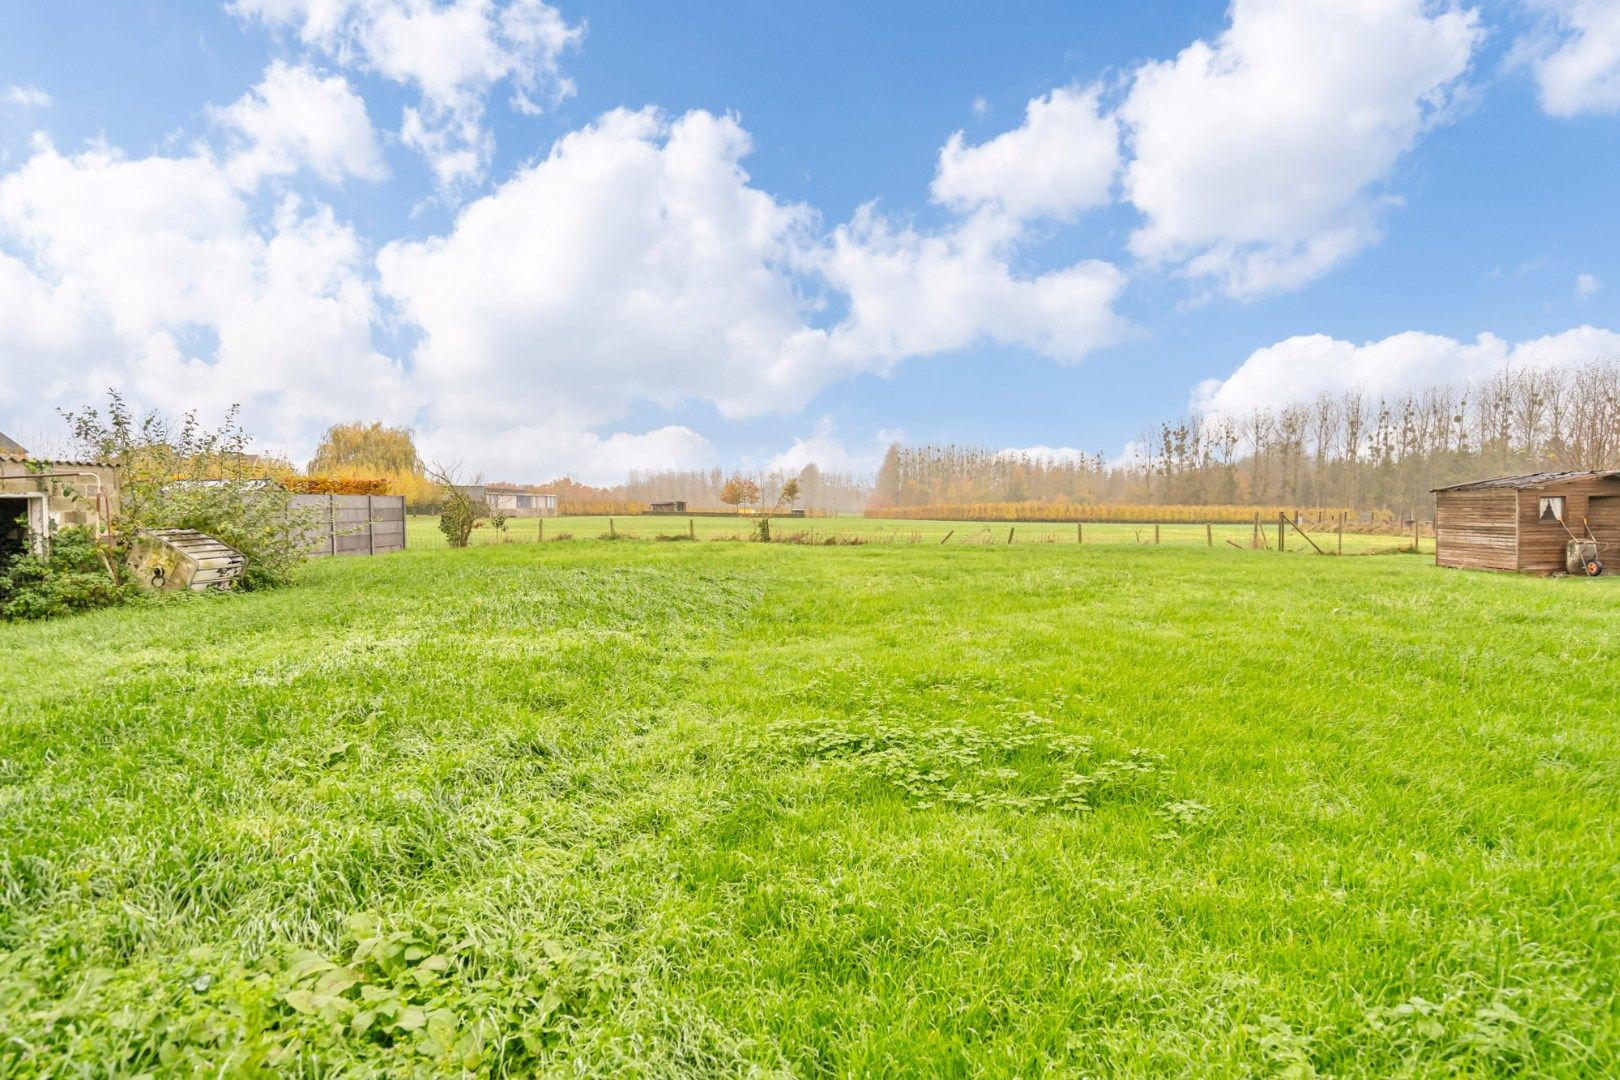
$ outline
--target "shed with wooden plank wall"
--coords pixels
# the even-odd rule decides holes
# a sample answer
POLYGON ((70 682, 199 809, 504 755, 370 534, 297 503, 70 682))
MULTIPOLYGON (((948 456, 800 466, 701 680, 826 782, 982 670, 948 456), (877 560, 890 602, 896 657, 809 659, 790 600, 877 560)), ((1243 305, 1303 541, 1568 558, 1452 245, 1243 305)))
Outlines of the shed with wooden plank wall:
POLYGON ((1566 570, 1565 549, 1569 539, 1596 539, 1610 553, 1620 552, 1620 472, 1551 472, 1502 477, 1436 489, 1436 564, 1442 566, 1533 573, 1552 573, 1566 570))

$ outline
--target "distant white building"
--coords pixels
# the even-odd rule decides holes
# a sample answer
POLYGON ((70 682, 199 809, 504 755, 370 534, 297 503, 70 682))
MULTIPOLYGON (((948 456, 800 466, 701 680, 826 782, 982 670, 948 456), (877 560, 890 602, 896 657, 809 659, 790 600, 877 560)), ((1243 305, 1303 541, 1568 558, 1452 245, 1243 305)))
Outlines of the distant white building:
POLYGON ((475 499, 481 498, 493 510, 499 510, 509 517, 544 517, 557 515, 557 496, 514 485, 473 485, 464 489, 475 499))

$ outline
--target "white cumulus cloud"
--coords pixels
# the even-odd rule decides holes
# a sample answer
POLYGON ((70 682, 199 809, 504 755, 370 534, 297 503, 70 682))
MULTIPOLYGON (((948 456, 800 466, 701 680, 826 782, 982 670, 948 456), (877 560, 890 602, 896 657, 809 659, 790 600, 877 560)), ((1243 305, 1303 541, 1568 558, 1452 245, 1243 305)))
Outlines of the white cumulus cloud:
POLYGON ((864 357, 864 366, 883 371, 905 357, 955 351, 989 342, 1026 347, 1052 359, 1074 363, 1095 349, 1125 338, 1131 329, 1113 307, 1127 281, 1123 272, 1105 261, 1088 260, 1032 277, 1017 273, 1011 265, 1023 236, 1019 228, 997 214, 981 214, 942 232, 923 232, 893 223, 868 206, 835 232, 833 251, 824 264, 827 277, 848 299, 849 317, 834 331, 840 357, 864 357))
POLYGON ((1569 367, 1597 359, 1620 357, 1620 333, 1588 325, 1514 344, 1487 332, 1470 343, 1435 334, 1410 331, 1360 345, 1321 334, 1296 336, 1255 351, 1228 378, 1208 380, 1196 390, 1192 406, 1198 411, 1243 415, 1257 408, 1311 401, 1320 394, 1361 390, 1373 396, 1395 395, 1432 386, 1468 383, 1507 369, 1569 367))
POLYGON ((1017 219, 1049 216, 1069 221, 1083 211, 1107 204, 1119 163, 1118 122, 1100 111, 1098 91, 1061 88, 1028 103, 1024 124, 978 145, 968 146, 961 131, 952 135, 940 153, 932 193, 936 200, 964 212, 990 206, 1017 219))
POLYGON ((405 110, 400 131, 404 142, 425 155, 442 183, 447 186, 481 178, 494 144, 484 122, 486 98, 497 85, 508 85, 514 106, 529 113, 574 91, 559 65, 562 54, 581 40, 583 27, 567 23, 555 8, 538 0, 234 0, 229 8, 239 16, 293 31, 304 45, 335 61, 416 89, 421 103, 405 110))
POLYGON ((497 430, 431 429, 418 434, 417 445, 426 460, 445 466, 463 465, 465 475, 481 474, 488 481, 536 482, 568 475, 585 484, 608 485, 622 482, 629 472, 702 468, 715 462, 717 452, 707 438, 684 426, 664 426, 642 434, 619 432, 607 436, 556 425, 534 426, 525 425, 497 430))
POLYGON ((1584 113, 1602 113, 1620 110, 1620 4, 1610 0, 1528 0, 1528 5, 1543 16, 1543 25, 1522 43, 1517 54, 1529 63, 1539 90, 1541 105, 1548 114, 1566 119, 1584 113))
POLYGON ((0 92, 0 103, 10 108, 22 110, 46 108, 52 104, 52 96, 38 86, 10 85, 0 92))
POLYGON ((1172 266, 1239 299, 1297 287, 1324 273, 1377 239, 1382 202, 1377 189, 1425 130, 1442 117, 1483 35, 1474 12, 1418 0, 1234 0, 1229 27, 1213 42, 1196 41, 1173 59, 1139 67, 1121 110, 1131 154, 1124 181, 1126 195, 1147 219, 1131 240, 1132 252, 1149 263, 1172 266))
POLYGON ((306 167, 327 181, 337 182, 349 176, 379 181, 388 174, 363 100, 341 75, 326 76, 308 67, 297 67, 278 61, 271 64, 260 83, 232 105, 209 110, 216 122, 236 133, 239 144, 225 165, 230 176, 244 187, 253 187, 266 176, 286 176, 306 167))
POLYGON ((42 143, 19 168, 0 177, 0 354, 6 361, 6 378, 0 380, 0 413, 36 413, 43 404, 77 406, 118 385, 146 405, 172 410, 196 408, 213 415, 240 401, 251 428, 274 443, 301 443, 332 420, 361 415, 410 415, 413 406, 397 365, 374 350, 370 339, 376 310, 359 239, 326 208, 286 197, 268 222, 255 222, 237 188, 219 164, 205 155, 128 159, 102 148, 67 156, 42 143))
POLYGON ((670 407, 691 399, 712 403, 728 418, 797 409, 824 386, 859 372, 888 370, 906 358, 961 349, 985 340, 1027 345, 1059 359, 1075 359, 1123 331, 1110 306, 1124 282, 1115 268, 1091 262, 1027 279, 1008 266, 1017 232, 1000 219, 974 218, 941 235, 894 227, 869 209, 826 242, 807 207, 780 202, 751 184, 741 165, 751 141, 735 119, 697 111, 672 120, 652 110, 617 110, 558 141, 549 155, 461 211, 449 236, 386 246, 379 259, 383 290, 424 334, 412 366, 439 416, 463 428, 543 420, 588 426, 610 421, 636 400, 670 407), (847 313, 831 326, 817 325, 831 293, 847 313))
POLYGON ((383 289, 424 335, 413 361, 418 378, 431 390, 437 414, 466 426, 545 420, 592 424, 611 419, 636 399, 671 407, 689 398, 710 401, 731 416, 795 407, 830 377, 826 334, 806 325, 792 267, 802 254, 807 212, 751 187, 739 164, 750 142, 736 121, 697 111, 670 122, 653 111, 618 110, 560 140, 549 155, 461 211, 450 234, 424 242, 391 244, 379 256, 383 289))

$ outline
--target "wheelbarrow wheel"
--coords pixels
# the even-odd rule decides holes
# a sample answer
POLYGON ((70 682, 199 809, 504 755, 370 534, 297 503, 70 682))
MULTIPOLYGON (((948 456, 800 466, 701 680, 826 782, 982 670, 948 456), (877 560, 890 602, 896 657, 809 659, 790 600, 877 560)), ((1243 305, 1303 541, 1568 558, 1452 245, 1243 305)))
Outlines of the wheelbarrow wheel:
POLYGON ((1586 561, 1585 568, 1587 576, 1595 577, 1601 575, 1604 570, 1604 565, 1599 561, 1595 559, 1586 561))

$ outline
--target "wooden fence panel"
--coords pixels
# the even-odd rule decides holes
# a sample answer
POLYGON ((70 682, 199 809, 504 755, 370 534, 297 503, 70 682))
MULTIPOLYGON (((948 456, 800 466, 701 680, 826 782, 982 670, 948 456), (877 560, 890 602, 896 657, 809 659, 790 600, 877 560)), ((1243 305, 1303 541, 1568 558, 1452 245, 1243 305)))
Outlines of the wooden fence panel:
POLYGON ((332 495, 297 495, 291 502, 295 508, 315 511, 316 525, 309 538, 311 556, 380 554, 403 550, 406 545, 404 496, 332 495))

